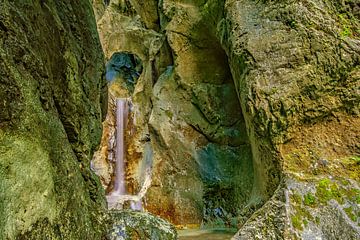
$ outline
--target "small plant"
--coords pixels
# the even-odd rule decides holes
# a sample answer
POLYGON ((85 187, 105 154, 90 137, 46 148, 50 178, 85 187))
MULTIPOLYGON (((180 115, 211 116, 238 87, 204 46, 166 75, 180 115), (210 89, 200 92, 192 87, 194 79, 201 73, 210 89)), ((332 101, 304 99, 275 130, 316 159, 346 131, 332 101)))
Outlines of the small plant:
POLYGON ((350 26, 350 22, 348 18, 344 14, 340 14, 339 17, 340 21, 342 25, 342 31, 340 32, 340 36, 343 37, 348 37, 353 35, 353 33, 350 26))
POLYGON ((336 200, 338 203, 343 204, 344 201, 339 189, 339 188, 336 183, 332 183, 329 179, 324 179, 319 182, 316 190, 316 194, 315 194, 318 199, 320 203, 327 204, 328 201, 332 199, 336 200))
POLYGON ((308 206, 314 206, 316 204, 316 200, 315 196, 314 196, 310 193, 306 193, 308 194, 304 195, 304 204, 308 206))
POLYGON ((356 215, 355 215, 351 206, 350 207, 344 208, 344 210, 350 219, 355 222, 357 219, 356 215))
POLYGON ((356 161, 354 162, 358 165, 360 165, 360 156, 354 156, 350 158, 351 160, 356 161))
POLYGON ((351 30, 348 26, 344 26, 344 27, 341 33, 341 37, 348 37, 352 35, 352 31, 351 30))
POLYGON ((303 230, 302 223, 301 219, 297 216, 295 215, 294 214, 291 218, 292 223, 293 227, 299 230, 303 230))

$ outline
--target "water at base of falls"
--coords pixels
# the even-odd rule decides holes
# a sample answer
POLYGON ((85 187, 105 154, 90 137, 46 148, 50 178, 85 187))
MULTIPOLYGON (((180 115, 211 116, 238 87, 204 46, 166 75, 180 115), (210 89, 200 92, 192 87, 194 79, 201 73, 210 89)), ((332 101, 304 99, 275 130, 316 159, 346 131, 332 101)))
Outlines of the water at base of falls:
POLYGON ((141 200, 136 202, 135 201, 131 201, 130 204, 130 208, 133 210, 142 211, 143 209, 142 205, 142 201, 141 200))
POLYGON ((235 229, 220 228, 218 229, 196 229, 182 230, 178 230, 178 232, 179 240, 195 240, 193 239, 200 240, 228 240, 230 239, 236 234, 237 230, 235 229))

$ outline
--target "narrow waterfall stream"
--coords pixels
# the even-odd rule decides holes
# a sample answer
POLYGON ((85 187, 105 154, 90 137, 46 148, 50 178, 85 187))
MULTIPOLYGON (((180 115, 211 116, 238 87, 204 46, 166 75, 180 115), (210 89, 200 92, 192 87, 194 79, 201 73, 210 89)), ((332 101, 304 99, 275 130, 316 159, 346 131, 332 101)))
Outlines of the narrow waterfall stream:
POLYGON ((125 173, 126 150, 125 141, 125 133, 127 125, 128 116, 129 108, 127 99, 122 99, 120 98, 116 100, 116 149, 115 153, 116 163, 115 173, 114 192, 115 193, 120 196, 126 194, 125 173))
POLYGON ((126 131, 128 123, 130 111, 130 101, 125 98, 118 98, 116 101, 116 134, 115 138, 116 143, 115 152, 115 168, 114 173, 115 177, 114 180, 114 189, 106 196, 109 209, 123 209, 125 201, 130 201, 130 208, 133 210, 143 211, 142 200, 151 184, 152 156, 152 150, 151 145, 148 141, 144 145, 144 155, 141 170, 141 177, 142 187, 137 195, 129 195, 126 189, 126 156, 127 148, 125 138, 126 140, 126 131))
POLYGON ((119 198, 127 193, 126 191, 125 174, 126 149, 125 142, 125 132, 126 130, 129 111, 128 100, 123 98, 117 98, 116 101, 116 138, 115 161, 116 159, 115 168, 115 173, 114 188, 112 192, 107 196, 108 206, 110 208, 123 207, 121 206, 117 206, 119 198))

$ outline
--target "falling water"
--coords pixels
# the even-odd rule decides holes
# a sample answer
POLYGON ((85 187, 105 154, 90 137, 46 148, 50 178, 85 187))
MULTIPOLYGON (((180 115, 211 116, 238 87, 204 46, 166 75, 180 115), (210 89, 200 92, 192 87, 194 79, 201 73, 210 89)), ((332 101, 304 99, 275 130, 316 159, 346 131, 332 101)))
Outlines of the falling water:
POLYGON ((116 147, 115 156, 116 160, 114 188, 114 192, 118 195, 122 195, 126 194, 125 175, 125 161, 126 157, 125 148, 125 131, 127 126, 128 112, 128 99, 116 99, 116 127, 117 125, 116 134, 116 147))
POLYGON ((125 134, 127 126, 128 117, 129 113, 129 103, 127 99, 122 99, 120 98, 116 100, 116 144, 115 157, 116 161, 115 166, 115 171, 114 188, 112 192, 107 196, 108 205, 109 209, 116 208, 123 208, 124 201, 130 201, 130 205, 131 209, 136 210, 143 210, 142 200, 151 184, 152 162, 153 155, 151 146, 150 142, 146 142, 144 146, 144 157, 142 163, 141 175, 144 177, 141 179, 142 187, 137 195, 128 195, 126 190, 125 175, 126 148, 125 141, 125 134))
POLYGON ((117 204, 119 197, 126 194, 125 173, 125 161, 126 157, 125 144, 125 132, 127 125, 128 113, 129 109, 128 104, 128 100, 120 98, 116 100, 116 136, 115 140, 116 142, 115 157, 116 161, 115 166, 115 170, 114 189, 107 197, 108 204, 109 208, 115 208, 119 204, 117 204))

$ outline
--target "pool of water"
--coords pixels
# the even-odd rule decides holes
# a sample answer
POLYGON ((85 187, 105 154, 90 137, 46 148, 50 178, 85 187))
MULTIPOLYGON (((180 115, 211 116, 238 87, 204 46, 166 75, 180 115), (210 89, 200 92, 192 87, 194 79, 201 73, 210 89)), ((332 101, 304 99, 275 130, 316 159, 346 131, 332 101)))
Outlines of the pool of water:
POLYGON ((178 232, 179 240, 229 240, 234 236, 237 231, 236 229, 193 229, 189 230, 178 230, 178 232))

